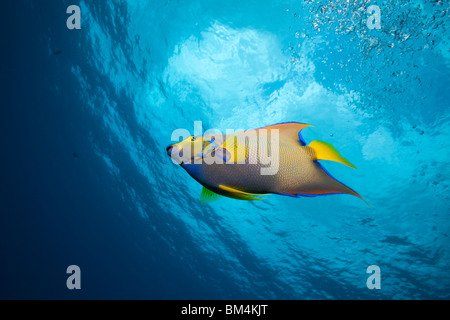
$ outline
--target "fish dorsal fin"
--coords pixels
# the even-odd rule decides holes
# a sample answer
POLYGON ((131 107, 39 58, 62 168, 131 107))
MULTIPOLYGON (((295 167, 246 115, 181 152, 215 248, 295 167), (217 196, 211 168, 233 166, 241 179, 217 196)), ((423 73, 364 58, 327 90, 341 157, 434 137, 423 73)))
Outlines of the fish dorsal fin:
POLYGON ((297 142, 300 141, 301 144, 304 145, 306 144, 301 136, 300 131, 305 128, 307 127, 311 127, 312 125, 294 122, 285 122, 287 123, 282 123, 268 126, 259 129, 278 129, 279 131, 279 136, 289 140, 297 142))
POLYGON ((254 194, 241 191, 234 188, 225 186, 223 185, 219 185, 219 188, 229 193, 230 193, 230 197, 237 199, 244 200, 264 200, 263 198, 255 197, 259 195, 260 194, 254 194))
POLYGON ((338 162, 346 165, 355 169, 357 168, 349 162, 349 161, 342 157, 336 149, 330 144, 326 142, 316 140, 311 142, 308 146, 314 150, 316 157, 315 155, 316 160, 328 160, 338 162))
POLYGON ((212 202, 217 200, 221 198, 222 197, 218 194, 210 190, 205 187, 203 187, 200 197, 200 200, 202 204, 204 204, 212 202))

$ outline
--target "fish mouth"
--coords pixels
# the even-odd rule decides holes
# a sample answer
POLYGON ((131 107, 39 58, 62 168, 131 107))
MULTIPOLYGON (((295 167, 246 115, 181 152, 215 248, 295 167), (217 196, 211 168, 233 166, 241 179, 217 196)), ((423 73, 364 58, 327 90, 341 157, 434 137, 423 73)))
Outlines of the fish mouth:
POLYGON ((167 154, 171 157, 173 161, 180 165, 187 164, 191 164, 195 162, 196 161, 203 159, 203 154, 202 154, 195 156, 188 157, 188 155, 184 156, 183 155, 183 151, 182 147, 181 149, 176 146, 176 144, 171 144, 173 145, 169 145, 166 149, 167 154))

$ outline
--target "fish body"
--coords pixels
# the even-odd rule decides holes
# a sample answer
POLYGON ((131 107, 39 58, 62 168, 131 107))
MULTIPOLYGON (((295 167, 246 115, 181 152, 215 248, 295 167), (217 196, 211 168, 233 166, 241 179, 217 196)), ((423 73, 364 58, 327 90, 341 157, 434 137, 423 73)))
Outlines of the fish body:
POLYGON ((332 194, 350 194, 361 198, 355 191, 333 178, 322 166, 317 160, 334 160, 353 167, 346 159, 342 158, 332 146, 324 142, 314 141, 307 146, 301 135, 301 130, 311 125, 293 122, 289 122, 227 135, 207 135, 196 137, 190 137, 177 144, 172 145, 167 148, 168 153, 173 157, 177 158, 176 154, 183 154, 177 160, 184 169, 197 181, 205 187, 202 193, 202 200, 215 199, 217 195, 246 200, 261 200, 260 196, 266 194, 276 194, 296 197, 303 196, 314 196, 332 194))

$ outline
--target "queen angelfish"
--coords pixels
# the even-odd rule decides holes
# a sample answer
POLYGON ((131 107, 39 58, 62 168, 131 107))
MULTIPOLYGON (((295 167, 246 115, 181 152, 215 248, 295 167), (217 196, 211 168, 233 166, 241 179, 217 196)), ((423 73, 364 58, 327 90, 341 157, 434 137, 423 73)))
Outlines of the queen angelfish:
POLYGON ((301 130, 311 125, 293 122, 288 122, 226 135, 218 134, 211 134, 200 136, 191 136, 180 142, 167 147, 167 152, 172 159, 179 164, 197 181, 204 186, 200 199, 203 203, 218 199, 220 195, 241 200, 262 200, 261 195, 268 194, 274 194, 295 197, 310 197, 334 194, 348 194, 356 196, 365 201, 359 194, 334 178, 326 171, 318 161, 323 160, 335 161, 357 169, 338 153, 332 145, 321 141, 313 141, 307 145, 301 135, 301 130))

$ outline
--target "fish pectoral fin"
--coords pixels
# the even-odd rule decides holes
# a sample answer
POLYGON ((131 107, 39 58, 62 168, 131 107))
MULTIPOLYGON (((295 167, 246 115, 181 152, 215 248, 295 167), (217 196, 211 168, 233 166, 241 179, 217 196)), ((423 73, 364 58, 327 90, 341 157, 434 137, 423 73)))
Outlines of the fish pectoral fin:
POLYGON ((231 187, 228 187, 223 185, 219 185, 219 188, 229 193, 230 193, 230 197, 237 199, 244 200, 264 200, 264 198, 261 198, 255 196, 259 196, 259 194, 255 194, 249 193, 235 189, 231 187))
POLYGON ((213 202, 221 198, 221 195, 218 194, 210 190, 205 187, 203 187, 200 197, 200 200, 202 204, 213 202))
POLYGON ((330 144, 326 142, 316 140, 311 142, 308 146, 309 147, 313 149, 316 155, 316 159, 314 160, 328 160, 338 162, 346 165, 355 169, 357 168, 349 162, 349 161, 342 157, 336 149, 330 144))

